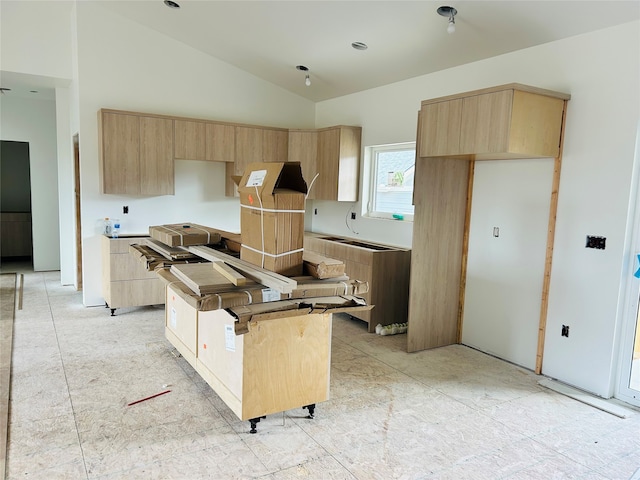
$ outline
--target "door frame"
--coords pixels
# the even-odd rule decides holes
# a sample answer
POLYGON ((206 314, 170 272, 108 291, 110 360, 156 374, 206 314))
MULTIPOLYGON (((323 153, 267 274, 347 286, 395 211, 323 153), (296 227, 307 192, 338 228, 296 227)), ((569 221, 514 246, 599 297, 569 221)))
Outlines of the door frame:
POLYGON ((640 179, 640 121, 637 132, 635 155, 631 179, 631 189, 627 224, 629 233, 625 241, 626 258, 623 265, 618 310, 621 314, 620 322, 621 330, 619 341, 619 355, 618 360, 617 383, 615 397, 640 408, 640 391, 629 388, 637 325, 640 320, 639 310, 640 296, 640 280, 633 275, 640 267, 638 263, 638 256, 640 252, 640 191, 637 186, 640 179))
POLYGON ((79 135, 77 132, 73 137, 74 165, 74 187, 75 223, 75 238, 76 260, 76 290, 80 291, 83 289, 82 278, 82 244, 81 221, 81 199, 80 176, 80 160, 79 139, 79 135))

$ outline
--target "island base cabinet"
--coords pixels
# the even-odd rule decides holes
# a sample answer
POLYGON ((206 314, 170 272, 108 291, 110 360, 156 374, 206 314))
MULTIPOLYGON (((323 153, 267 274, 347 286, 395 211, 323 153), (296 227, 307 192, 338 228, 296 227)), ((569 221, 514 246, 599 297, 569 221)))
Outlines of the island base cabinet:
POLYGON ((332 315, 327 313, 278 318, 250 323, 249 331, 242 335, 235 335, 234 330, 235 319, 224 310, 198 312, 197 338, 198 342, 196 370, 236 415, 240 420, 248 420, 325 401, 329 398, 331 326, 332 315))

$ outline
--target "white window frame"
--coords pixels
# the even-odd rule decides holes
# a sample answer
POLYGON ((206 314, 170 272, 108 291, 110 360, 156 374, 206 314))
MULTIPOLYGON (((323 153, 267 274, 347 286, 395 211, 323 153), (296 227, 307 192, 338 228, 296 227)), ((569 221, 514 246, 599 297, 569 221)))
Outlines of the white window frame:
MULTIPOLYGON (((403 142, 403 143, 369 146, 365 148, 365 159, 368 166, 368 181, 365 189, 367 201, 364 215, 370 218, 385 219, 396 221, 405 221, 412 222, 414 214, 403 214, 403 219, 399 220, 393 217, 393 213, 387 212, 374 211, 373 206, 375 203, 375 197, 377 190, 377 156, 378 152, 407 150, 411 150, 415 151, 416 147, 416 142, 403 142)), ((413 186, 411 189, 413 199, 413 186)))

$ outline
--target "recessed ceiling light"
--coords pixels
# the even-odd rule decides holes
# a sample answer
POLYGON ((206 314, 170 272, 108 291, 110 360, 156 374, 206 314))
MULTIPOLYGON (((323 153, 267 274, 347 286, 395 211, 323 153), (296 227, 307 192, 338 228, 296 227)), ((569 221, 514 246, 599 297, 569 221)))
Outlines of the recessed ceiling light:
POLYGON ((180 7, 180 5, 176 2, 172 0, 164 0, 164 4, 168 7, 174 9, 179 9, 180 7))
POLYGON ((354 49, 359 50, 367 50, 368 48, 368 47, 365 43, 361 42, 353 42, 351 45, 354 49))
POLYGON ((0 87, 0 94, 6 94, 4 93, 12 90, 10 88, 0 87))
POLYGON ((36 94, 40 92, 36 90, 30 90, 30 93, 36 94))
POLYGON ((303 65, 297 65, 296 68, 297 69, 301 71, 303 71, 305 72, 309 70, 308 67, 307 67, 303 65))

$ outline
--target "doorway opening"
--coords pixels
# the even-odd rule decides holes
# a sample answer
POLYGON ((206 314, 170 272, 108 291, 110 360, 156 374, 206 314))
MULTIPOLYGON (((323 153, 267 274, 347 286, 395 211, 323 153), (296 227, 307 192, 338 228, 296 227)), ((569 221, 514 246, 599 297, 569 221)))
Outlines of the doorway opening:
POLYGON ((29 142, 9 141, 2 140, 0 144, 0 176, 1 180, 0 201, 0 256, 3 271, 33 270, 33 251, 30 164, 29 142))

